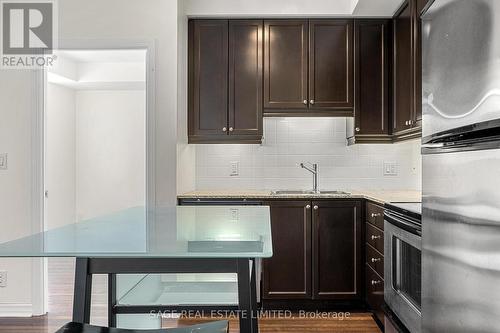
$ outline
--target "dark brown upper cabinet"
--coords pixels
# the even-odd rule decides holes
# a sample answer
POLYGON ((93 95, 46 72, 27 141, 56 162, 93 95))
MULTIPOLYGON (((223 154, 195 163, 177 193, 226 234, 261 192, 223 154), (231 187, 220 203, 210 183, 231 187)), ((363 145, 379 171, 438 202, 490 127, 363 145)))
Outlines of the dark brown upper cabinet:
POLYGON ((394 19, 394 83, 393 87, 394 97, 394 106, 393 127, 394 133, 410 129, 412 125, 408 122, 412 119, 413 105, 413 59, 412 55, 413 49, 413 41, 412 14, 410 4, 408 0, 394 19))
POLYGON ((264 24, 264 103, 265 115, 270 116, 296 115, 307 116, 321 115, 326 116, 351 116, 354 104, 353 25, 353 20, 266 20, 264 24))
POLYGON ((415 127, 422 127, 422 51, 421 47, 422 37, 422 26, 420 16, 422 12, 425 8, 429 2, 429 0, 416 0, 416 16, 415 23, 416 27, 415 46, 415 79, 416 83, 415 88, 415 127))
POLYGON ((263 20, 190 20, 189 25, 189 92, 188 115, 188 134, 190 143, 260 143, 262 136, 262 84, 263 20))
POLYGON ((273 201, 268 203, 270 205, 271 219, 271 227, 273 246, 273 257, 263 260, 263 299, 310 299, 312 295, 311 290, 311 203, 307 201, 273 201))
POLYGON ((333 299, 352 300, 361 299, 363 295, 362 278, 361 206, 361 201, 348 200, 350 201, 321 201, 313 202, 313 222, 312 226, 313 232, 313 299, 333 299))
POLYGON ((265 20, 264 26, 264 109, 286 109, 296 111, 303 111, 307 109, 308 101, 307 84, 308 44, 308 20, 265 20))
POLYGON ((259 20, 231 20, 229 23, 229 134, 239 136, 252 136, 260 138, 262 135, 262 95, 263 89, 262 85, 263 79, 263 22, 259 20))
POLYGON ((350 144, 359 143, 392 143, 389 114, 389 91, 390 87, 389 82, 390 50, 390 33, 391 21, 384 19, 355 20, 354 28, 355 42, 355 99, 354 119, 348 122, 348 140, 350 144))
POLYGON ((354 105, 353 82, 354 75, 353 56, 353 24, 352 20, 309 20, 309 108, 314 109, 326 109, 352 110, 354 105))
POLYGON ((227 137, 227 132, 223 130, 228 124, 228 20, 197 20, 189 22, 189 96, 189 136, 194 142, 208 138, 214 139, 227 137))
POLYGON ((421 66, 419 22, 420 21, 417 12, 417 0, 406 0, 393 19, 394 62, 393 67, 393 135, 395 141, 419 137, 421 134, 421 66))

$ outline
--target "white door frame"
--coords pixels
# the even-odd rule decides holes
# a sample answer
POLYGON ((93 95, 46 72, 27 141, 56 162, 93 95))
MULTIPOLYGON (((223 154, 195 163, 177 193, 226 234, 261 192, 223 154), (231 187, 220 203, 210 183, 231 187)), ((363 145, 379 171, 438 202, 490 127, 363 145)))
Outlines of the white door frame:
MULTIPOLYGON (((81 50, 146 49, 146 94, 145 151, 146 177, 145 182, 146 208, 154 208, 156 204, 156 113, 156 103, 155 99, 156 81, 156 41, 151 39, 59 39, 58 49, 81 50)), ((33 76, 33 90, 32 151, 32 229, 33 233, 44 231, 45 223, 45 193, 44 185, 45 169, 44 165, 45 151, 45 119, 46 95, 46 70, 35 70, 33 76)), ((47 313, 47 297, 46 260, 34 259, 32 267, 33 272, 32 277, 33 315, 41 315, 47 313)))

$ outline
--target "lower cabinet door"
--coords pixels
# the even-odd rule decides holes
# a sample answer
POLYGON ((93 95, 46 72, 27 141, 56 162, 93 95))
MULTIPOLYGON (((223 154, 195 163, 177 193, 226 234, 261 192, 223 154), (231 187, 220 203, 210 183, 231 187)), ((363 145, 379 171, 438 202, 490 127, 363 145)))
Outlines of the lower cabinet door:
POLYGON ((311 203, 308 201, 274 201, 269 203, 271 214, 271 223, 273 247, 273 257, 263 260, 263 299, 311 299, 311 203))
POLYGON ((361 211, 361 201, 323 201, 313 202, 313 224, 313 299, 330 299, 351 300, 362 299, 362 282, 361 211))
POLYGON ((384 322, 384 315, 382 307, 384 303, 384 281, 367 263, 366 265, 366 302, 371 309, 381 322, 384 322))

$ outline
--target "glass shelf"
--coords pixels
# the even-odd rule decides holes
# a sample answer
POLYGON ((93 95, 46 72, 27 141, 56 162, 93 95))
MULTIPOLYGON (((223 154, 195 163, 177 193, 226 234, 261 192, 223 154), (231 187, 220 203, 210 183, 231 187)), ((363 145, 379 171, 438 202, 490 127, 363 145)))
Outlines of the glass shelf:
MULTIPOLYGON (((118 305, 161 305, 165 306, 174 305, 238 305, 238 291, 236 274, 148 274, 142 278, 140 282, 126 293, 118 301, 118 305)), ((121 276, 118 276, 118 288, 120 288, 119 280, 121 276)))

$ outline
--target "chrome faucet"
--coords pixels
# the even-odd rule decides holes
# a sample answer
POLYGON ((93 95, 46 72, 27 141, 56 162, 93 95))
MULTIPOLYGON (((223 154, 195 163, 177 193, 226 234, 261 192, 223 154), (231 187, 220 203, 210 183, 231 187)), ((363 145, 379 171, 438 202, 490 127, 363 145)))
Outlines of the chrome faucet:
POLYGON ((305 163, 300 163, 300 167, 307 170, 313 174, 313 191, 314 193, 318 193, 318 164, 314 163, 314 164, 307 162, 305 162, 309 165, 303 164, 305 163))

